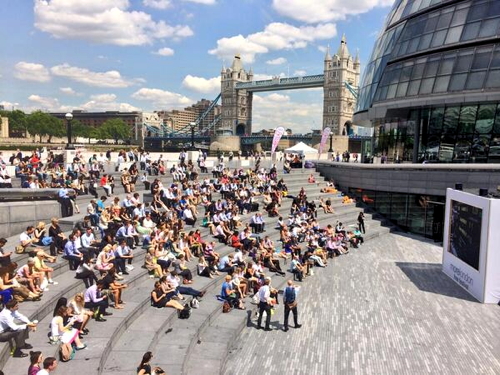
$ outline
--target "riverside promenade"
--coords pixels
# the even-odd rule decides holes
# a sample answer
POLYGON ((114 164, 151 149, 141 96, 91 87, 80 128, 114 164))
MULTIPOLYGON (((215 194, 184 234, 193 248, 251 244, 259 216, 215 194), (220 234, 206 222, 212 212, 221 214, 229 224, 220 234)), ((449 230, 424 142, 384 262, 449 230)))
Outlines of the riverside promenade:
POLYGON ((334 259, 326 269, 316 269, 315 276, 304 280, 299 295, 299 322, 303 325, 301 329, 291 329, 286 333, 280 330, 283 319, 282 305, 273 316, 274 332, 256 330, 253 322, 244 330, 229 353, 224 375, 247 374, 326 374, 500 374, 500 305, 481 305, 441 272, 441 246, 397 233, 382 236, 357 249, 352 249, 349 255, 334 259))

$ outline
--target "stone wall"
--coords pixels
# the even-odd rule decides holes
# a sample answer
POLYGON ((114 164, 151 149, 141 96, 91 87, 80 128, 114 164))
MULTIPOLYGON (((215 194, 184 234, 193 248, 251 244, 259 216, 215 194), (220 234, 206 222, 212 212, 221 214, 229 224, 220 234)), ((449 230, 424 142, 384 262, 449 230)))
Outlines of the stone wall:
POLYGON ((478 193, 479 188, 488 188, 490 192, 496 192, 500 182, 500 166, 495 164, 377 164, 367 164, 324 162, 319 162, 316 169, 327 178, 333 178, 337 187, 346 190, 351 187, 380 191, 445 196, 447 187, 454 188, 456 183, 462 183, 464 190, 478 193))
POLYGON ((25 230, 27 226, 31 225, 35 226, 40 221, 45 221, 48 225, 52 217, 60 217, 61 213, 60 204, 56 201, 25 201, 23 202, 10 202, 0 203, 0 237, 9 237, 19 234, 25 230))

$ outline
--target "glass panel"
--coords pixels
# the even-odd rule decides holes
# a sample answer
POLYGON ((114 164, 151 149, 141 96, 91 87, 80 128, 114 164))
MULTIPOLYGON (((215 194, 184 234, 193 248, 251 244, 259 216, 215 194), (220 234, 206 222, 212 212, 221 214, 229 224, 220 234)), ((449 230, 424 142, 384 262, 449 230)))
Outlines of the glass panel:
POLYGON ((376 206, 377 211, 383 215, 387 216, 390 214, 391 198, 391 194, 386 192, 382 192, 378 191, 376 195, 377 199, 376 206))
POLYGON ((481 22, 474 22, 476 23, 468 24, 466 25, 461 39, 462 41, 469 40, 477 38, 478 33, 480 28, 481 22))
POLYGON ((420 84, 420 80, 413 80, 415 81, 411 81, 408 89, 407 94, 409 96, 414 96, 418 94, 420 84))
POLYGON ((425 33, 432 32, 434 31, 438 22, 439 18, 437 15, 433 17, 431 17, 429 18, 426 23, 424 31, 425 33))
POLYGON ((389 99, 391 99, 395 97, 396 91, 398 85, 396 84, 392 84, 394 85, 390 85, 388 89, 387 96, 386 98, 389 99))
POLYGON ((494 124, 493 133, 500 133, 500 103, 497 107, 496 111, 496 115, 494 124))
POLYGON ((500 160, 500 135, 493 135, 491 139, 489 148, 488 153, 488 162, 499 162, 500 160))
POLYGON ((490 139, 490 135, 481 135, 475 137, 472 144, 471 151, 471 162, 476 163, 483 163, 487 161, 490 139))
POLYGON ((439 21, 438 21, 436 29, 441 29, 448 28, 450 24, 452 17, 453 13, 452 12, 448 12, 450 13, 443 14, 439 17, 439 21))
POLYGON ((398 97, 402 97, 406 96, 406 92, 409 84, 408 82, 403 82, 398 85, 398 87, 396 95, 398 97))
POLYGON ((450 26, 454 26, 461 25, 465 24, 465 22, 469 9, 463 9, 455 12, 450 26))
POLYGON ((441 140, 438 157, 440 162, 451 162, 453 158, 453 154, 455 143, 455 136, 453 135, 442 135, 441 140))
POLYGON ((425 229, 426 209, 420 204, 421 198, 427 199, 421 196, 415 195, 409 195, 408 199, 408 217, 407 222, 408 230, 414 233, 424 235, 425 233, 425 229))
POLYGON ((446 92, 448 88, 448 86, 450 79, 450 77, 452 76, 449 75, 445 76, 437 77, 435 82, 433 92, 437 93, 442 92, 446 92))
POLYGON ((423 73, 425 65, 426 64, 416 64, 413 69, 412 74, 412 79, 418 79, 422 78, 423 73))
POLYGON ((433 34, 431 33, 423 35, 420 40, 420 46, 419 44, 418 50, 424 50, 429 48, 433 35, 433 34))
POLYGON ((488 73, 488 77, 485 84, 485 88, 496 88, 500 87, 500 70, 493 70, 495 71, 491 71, 488 73))
POLYGON ((461 34, 462 34, 463 27, 462 25, 460 26, 454 27, 449 29, 445 42, 445 44, 450 44, 459 42, 461 34))
POLYGON ((490 64, 490 69, 495 68, 500 68, 500 48, 499 50, 498 46, 493 54, 493 57, 490 64))
POLYGON ((467 77, 467 76, 466 72, 465 74, 458 74, 454 75, 451 77, 451 81, 449 87, 449 91, 462 91, 464 88, 467 77))
POLYGON ((472 63, 471 70, 483 70, 488 68, 491 56, 491 54, 492 48, 490 47, 486 49, 481 48, 477 50, 472 63))
POLYGON ((438 161, 439 151, 440 140, 440 136, 438 135, 430 135, 427 143, 424 158, 426 159, 424 160, 438 161))
POLYGON ((434 77, 438 74, 437 73, 439 66, 439 60, 432 60, 434 61, 429 61, 426 65, 426 67, 424 77, 434 77))
POLYGON ((454 73, 467 72, 468 72, 473 58, 473 54, 463 54, 459 55, 453 71, 454 73))
POLYGON ((443 134, 456 134, 459 119, 459 115, 460 107, 447 107, 444 115, 443 128, 443 134))
POLYGON ((404 67, 401 72, 400 81, 400 82, 404 82, 409 80, 411 75, 412 69, 413 67, 411 66, 407 66, 409 67, 404 67))
POLYGON ((416 52, 420 41, 420 37, 414 37, 410 42, 408 48, 406 52, 409 54, 416 52))
POLYGON ((486 17, 488 9, 488 3, 483 3, 471 7, 468 16, 467 22, 476 21, 476 20, 480 20, 486 17))
POLYGON ((468 136, 463 138, 461 137, 458 138, 455 146, 454 155, 454 161, 459 161, 464 162, 468 161, 470 157, 471 143, 470 138, 469 140, 468 136))
POLYGON ((444 108, 440 107, 439 108, 435 108, 433 109, 430 117, 429 126, 429 133, 441 133, 441 129, 443 124, 444 113, 444 108))
POLYGON ((435 47, 442 46, 444 43, 447 31, 448 30, 442 30, 435 33, 431 44, 431 47, 435 47))
POLYGON ((444 75, 445 74, 450 74, 452 73, 455 60, 455 55, 457 54, 446 54, 441 62, 439 73, 440 74, 444 75))
POLYGON ((434 82, 434 78, 427 78, 422 80, 419 93, 422 94, 428 94, 432 92, 432 90, 434 82))
POLYGON ((460 112, 459 129, 459 133, 463 134, 468 133, 473 133, 475 127, 477 111, 477 106, 463 106, 460 112))
POLYGON ((481 38, 493 36, 497 34, 498 27, 499 25, 500 19, 496 18, 498 19, 492 19, 483 21, 480 28, 479 37, 481 38))
POLYGON ((484 80, 486 75, 486 71, 483 71, 479 72, 474 72, 470 73, 468 79, 466 87, 467 90, 471 90, 480 89, 483 87, 484 80))
POLYGON ((489 17, 500 16, 500 2, 498 1, 493 1, 491 2, 490 3, 490 10, 489 8, 488 15, 489 17))
POLYGON ((475 131, 480 134, 486 134, 491 132, 493 125, 495 117, 496 105, 492 104, 488 105, 480 105, 477 118, 476 123, 475 131))
POLYGON ((406 220, 408 213, 407 206, 408 196, 405 194, 396 194, 392 193, 392 201, 390 219, 392 220, 400 226, 406 226, 406 220))

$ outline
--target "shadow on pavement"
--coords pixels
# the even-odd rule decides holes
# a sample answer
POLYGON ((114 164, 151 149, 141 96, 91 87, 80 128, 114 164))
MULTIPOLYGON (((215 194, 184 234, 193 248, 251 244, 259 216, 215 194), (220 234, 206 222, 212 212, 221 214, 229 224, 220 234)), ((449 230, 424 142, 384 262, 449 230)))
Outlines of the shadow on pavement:
POLYGON ((410 280, 419 290, 423 291, 447 296, 474 302, 479 302, 469 294, 442 272, 442 265, 434 263, 395 262, 395 264, 401 269, 410 280))

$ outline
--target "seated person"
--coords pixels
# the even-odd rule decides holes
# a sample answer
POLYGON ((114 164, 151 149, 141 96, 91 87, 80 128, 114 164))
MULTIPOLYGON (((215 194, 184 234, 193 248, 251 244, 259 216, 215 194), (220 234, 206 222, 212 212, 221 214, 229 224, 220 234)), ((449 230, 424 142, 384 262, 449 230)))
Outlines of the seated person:
POLYGON ((238 297, 232 281, 232 275, 226 275, 224 283, 222 284, 221 293, 221 298, 228 302, 231 306, 231 307, 240 309, 244 310, 245 308, 242 300, 238 297))
POLYGON ((313 176, 312 172, 308 178, 308 183, 315 183, 316 181, 314 175, 313 176))
POLYGON ((172 307, 178 310, 183 310, 184 306, 177 301, 178 300, 173 299, 176 295, 175 288, 169 289, 171 290, 164 291, 159 281, 155 281, 154 288, 151 294, 151 305, 158 308, 168 307, 172 307))

